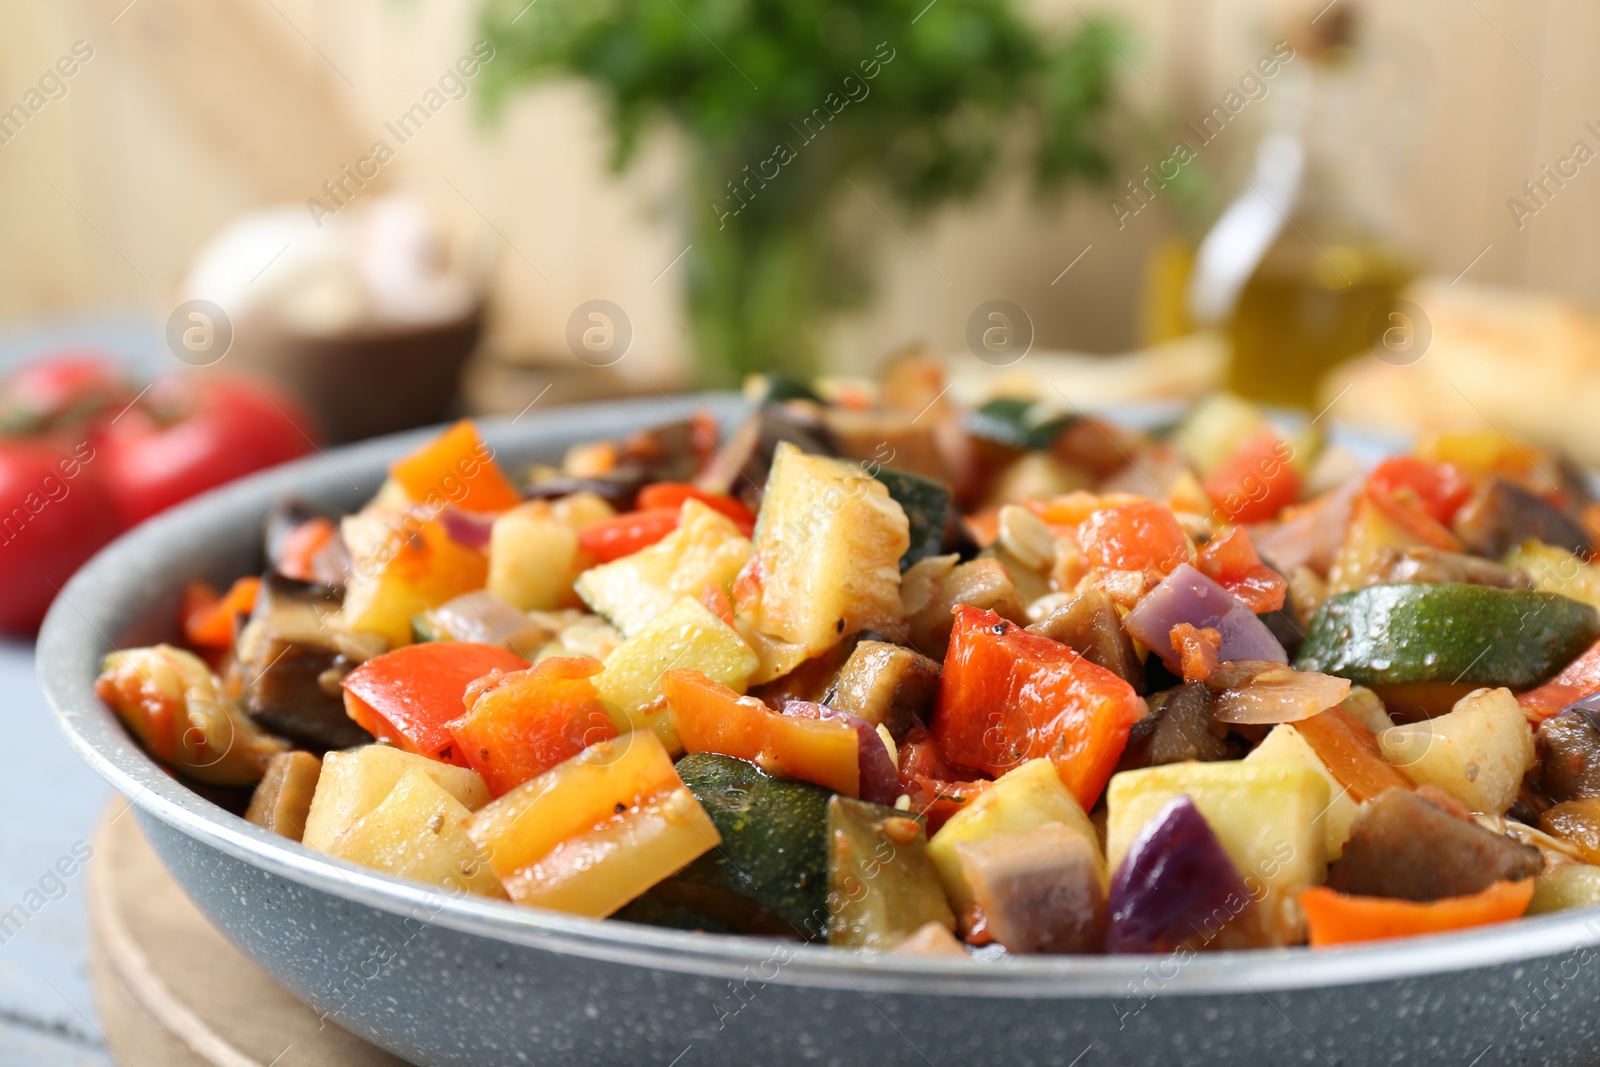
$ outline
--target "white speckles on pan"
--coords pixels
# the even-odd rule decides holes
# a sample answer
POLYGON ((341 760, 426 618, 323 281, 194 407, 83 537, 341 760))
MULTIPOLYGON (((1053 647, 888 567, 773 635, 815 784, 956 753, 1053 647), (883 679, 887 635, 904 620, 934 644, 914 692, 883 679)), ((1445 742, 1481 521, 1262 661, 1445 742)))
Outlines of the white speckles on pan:
MULTIPOLYGON (((91 691, 99 660, 112 647, 167 638, 183 583, 198 576, 222 582, 259 568, 261 520, 271 503, 288 494, 325 509, 352 509, 379 485, 389 462, 426 433, 360 444, 255 477, 176 509, 117 541, 68 584, 38 643, 40 680, 75 750, 132 801, 146 833, 179 882, 220 930, 298 996, 361 1036, 419 1065, 490 1067, 563 1064, 686 1067, 715 1064, 1099 1065, 1439 1063, 1457 1065, 1589 1063, 1595 1060, 1594 1005, 1600 992, 1600 918, 1583 911, 1406 943, 1314 953, 1301 949, 1201 956, 1173 969, 1157 957, 942 960, 850 956, 823 948, 793 947, 777 972, 756 970, 773 958, 773 943, 582 920, 486 901, 462 900, 323 857, 231 816, 171 779, 143 754, 91 691)), ((703 401, 691 399, 560 410, 485 430, 492 447, 515 462, 557 459, 569 444, 678 419, 703 401)), ((723 396, 711 402, 725 416, 738 402, 723 396)))

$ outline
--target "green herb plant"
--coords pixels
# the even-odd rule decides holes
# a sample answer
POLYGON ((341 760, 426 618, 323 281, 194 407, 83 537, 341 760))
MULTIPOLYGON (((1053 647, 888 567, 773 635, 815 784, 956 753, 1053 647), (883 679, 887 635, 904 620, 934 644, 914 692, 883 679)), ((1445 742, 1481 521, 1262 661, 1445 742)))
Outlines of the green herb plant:
POLYGON ((535 0, 491 0, 481 16, 498 59, 486 73, 491 104, 528 80, 566 75, 595 85, 610 115, 615 169, 626 170, 654 122, 675 124, 691 149, 683 201, 688 242, 688 312, 701 383, 735 385, 749 372, 776 368, 801 376, 816 370, 822 332, 835 314, 862 303, 868 291, 864 229, 846 207, 915 217, 982 192, 1009 157, 1022 152, 1041 190, 1075 177, 1104 178, 1110 167, 1108 144, 1117 45, 1109 28, 1085 20, 1070 31, 1051 31, 1022 16, 1012 0, 535 0))

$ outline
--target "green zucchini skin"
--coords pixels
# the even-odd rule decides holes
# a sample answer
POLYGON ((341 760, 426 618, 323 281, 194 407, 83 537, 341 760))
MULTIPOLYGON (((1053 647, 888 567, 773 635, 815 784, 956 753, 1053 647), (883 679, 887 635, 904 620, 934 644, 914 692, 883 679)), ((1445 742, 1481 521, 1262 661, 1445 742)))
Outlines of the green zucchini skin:
POLYGON ((1047 412, 1038 402, 1018 398, 1000 397, 989 401, 968 413, 965 423, 968 433, 979 439, 1021 452, 1048 450, 1063 430, 1074 421, 1074 416, 1047 412))
POLYGON ((909 524, 910 544, 899 563, 902 573, 919 560, 942 553, 947 527, 951 519, 952 497, 950 490, 941 482, 911 473, 882 468, 875 475, 906 514, 909 524))
POLYGON ((1335 675, 1365 686, 1439 682, 1526 689, 1544 682, 1600 638, 1600 616, 1593 607, 1557 594, 1469 585, 1413 583, 1374 585, 1329 598, 1314 613, 1295 667, 1335 675))
POLYGON ((749 762, 718 754, 698 753, 685 756, 676 764, 679 777, 704 807, 723 838, 721 844, 654 891, 658 895, 741 931, 796 936, 806 940, 825 940, 828 927, 828 861, 827 810, 832 791, 810 783, 771 777, 749 762))
POLYGON ((888 951, 929 922, 937 922, 952 931, 956 925, 937 871, 926 851, 926 838, 918 820, 890 808, 842 796, 834 796, 828 805, 830 910, 829 943, 837 947, 888 951), (895 841, 885 828, 892 821, 903 829, 915 829, 914 836, 895 841))

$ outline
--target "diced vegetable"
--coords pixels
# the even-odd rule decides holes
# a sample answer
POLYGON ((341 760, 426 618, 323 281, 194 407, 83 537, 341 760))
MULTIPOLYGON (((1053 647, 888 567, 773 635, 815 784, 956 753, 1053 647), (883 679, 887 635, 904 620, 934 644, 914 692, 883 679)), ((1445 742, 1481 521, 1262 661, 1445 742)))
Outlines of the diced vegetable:
POLYGON ((899 562, 902 572, 922 559, 938 555, 943 549, 947 528, 958 519, 953 511, 950 489, 944 484, 928 477, 897 470, 879 469, 874 476, 886 487, 891 498, 900 505, 907 517, 909 546, 899 562))
POLYGON ((490 867, 487 858, 463 829, 472 812, 420 767, 406 771, 381 802, 354 821, 321 849, 328 854, 412 880, 502 899, 507 895, 490 867))
POLYGON ((1407 789, 1393 789, 1372 800, 1353 828, 1343 856, 1331 867, 1327 885, 1343 893, 1422 901, 1473 894, 1498 881, 1513 881, 1538 875, 1542 865, 1538 850, 1488 830, 1407 789))
POLYGON ((1016 833, 1005 833, 980 840, 956 843, 955 850, 964 877, 973 894, 974 907, 984 916, 984 933, 1014 954, 1047 953, 1083 953, 1097 951, 1104 942, 1106 911, 1103 866, 1096 845, 1084 833, 1057 821, 1016 833))
POLYGON ((425 613, 413 622, 413 629, 419 640, 453 640, 495 645, 525 656, 534 655, 555 636, 555 630, 486 589, 481 589, 463 595, 425 613))
POLYGON ((1296 724, 1296 729, 1327 767, 1337 784, 1347 789, 1351 798, 1358 802, 1373 799, 1390 788, 1414 789, 1412 781, 1385 759, 1374 732, 1340 705, 1296 724))
POLYGON ((968 413, 965 428, 971 436, 1015 452, 1048 450, 1057 437, 1072 420, 1071 416, 1054 411, 1042 403, 1018 397, 1001 397, 990 400, 968 413))
POLYGON ((1527 909, 1534 892, 1532 881, 1496 884, 1472 896, 1451 898, 1425 903, 1345 895, 1321 886, 1301 892, 1300 904, 1306 914, 1311 946, 1320 947, 1444 932, 1508 921, 1520 917, 1527 909))
POLYGON ((683 503, 677 528, 655 544, 613 562, 590 568, 577 579, 575 590, 592 609, 608 618, 625 636, 634 635, 684 597, 696 597, 709 585, 726 591, 750 555, 750 543, 727 516, 692 498, 683 503))
POLYGON ((578 545, 586 555, 603 564, 631 555, 659 542, 677 528, 681 512, 680 508, 661 508, 645 511, 633 511, 589 525, 578 532, 578 545))
POLYGON ((829 926, 827 809, 831 797, 828 791, 810 783, 773 778, 746 761, 707 753, 686 755, 678 764, 678 773, 708 813, 722 838, 721 848, 707 854, 657 890, 657 894, 742 931, 822 940, 829 926))
POLYGON ((951 930, 955 923, 934 866, 927 856, 923 827, 915 820, 892 809, 835 795, 827 806, 829 909, 828 942, 835 946, 884 950, 893 948, 930 921, 951 930))
POLYGON ((844 721, 856 732, 858 752, 858 796, 864 801, 881 805, 893 805, 900 794, 897 770, 883 734, 873 725, 858 716, 813 702, 789 701, 783 708, 783 716, 803 719, 844 721))
POLYGON ((1368 686, 1428 682, 1528 688, 1547 679, 1600 637, 1600 618, 1593 607, 1555 594, 1457 584, 1445 585, 1399 584, 1371 586, 1327 599, 1310 622, 1296 665, 1301 669, 1334 674, 1368 686))
POLYGON ((1428 461, 1412 456, 1395 456, 1385 460, 1376 467, 1367 479, 1366 488, 1371 493, 1389 498, 1403 506, 1418 507, 1436 522, 1448 527, 1472 493, 1472 483, 1466 472, 1450 463, 1428 461))
POLYGON ((1519 695, 1518 702, 1531 722, 1539 723, 1577 702, 1600 692, 1600 641, 1596 643, 1565 665, 1557 675, 1544 684, 1519 695))
POLYGON ((1122 621, 1127 632, 1150 648, 1175 672, 1181 670, 1181 660, 1170 639, 1171 629, 1179 623, 1217 630, 1221 638, 1218 657, 1222 661, 1254 660, 1287 663, 1287 654, 1262 621, 1220 585, 1188 564, 1181 564, 1157 586, 1145 595, 1122 621))
POLYGON ((403 488, 411 499, 436 510, 448 503, 468 511, 495 512, 516 506, 521 499, 514 486, 495 462, 492 451, 479 437, 471 420, 462 420, 428 443, 392 465, 390 477, 403 488))
POLYGON ((1203 398, 1188 411, 1174 433, 1172 441, 1202 476, 1209 475, 1265 424, 1265 416, 1257 406, 1235 395, 1227 393, 1214 393, 1203 398))
POLYGON ((1066 786, 1086 809, 1094 804, 1122 753, 1131 725, 1144 713, 1142 702, 1128 683, 1059 642, 1026 631, 990 612, 960 605, 944 667, 939 702, 931 728, 947 761, 1002 775, 1027 759, 1050 758, 1066 786))
POLYGON ((1566 550, 1584 558, 1593 556, 1595 545, 1582 525, 1546 499, 1508 480, 1497 478, 1484 485, 1455 517, 1454 530, 1470 550, 1496 560, 1518 545, 1531 540, 1566 550))
POLYGON ((1243 685, 1226 689, 1216 697, 1215 716, 1219 722, 1247 724, 1287 723, 1304 720, 1336 706, 1347 697, 1351 687, 1347 680, 1324 674, 1273 666, 1253 674, 1243 685))
POLYGON ((902 592, 907 615, 905 632, 911 648, 933 659, 942 660, 946 653, 954 621, 952 611, 958 604, 993 612, 1010 621, 1025 625, 1027 618, 1022 600, 1011 575, 998 559, 982 558, 959 564, 955 555, 926 558, 906 571, 902 592))
POLYGON ((321 771, 305 824, 302 840, 308 847, 324 850, 355 822, 382 803, 402 777, 412 770, 421 770, 470 810, 476 810, 489 802, 491 794, 478 773, 382 745, 369 745, 347 752, 330 752, 323 758, 321 771))
POLYGON ((251 620, 240 633, 236 645, 241 705, 253 720, 275 733, 320 750, 346 748, 372 741, 371 736, 346 715, 339 688, 326 682, 342 678, 352 667, 387 650, 387 641, 374 633, 347 630, 339 624, 339 598, 324 587, 306 585, 271 573, 261 585, 251 620))
POLYGON ((268 760, 266 772, 254 792, 245 816, 248 821, 295 841, 302 839, 321 768, 320 759, 303 750, 275 754, 268 760))
POLYGON ((522 657, 495 646, 462 642, 412 644, 369 660, 343 679, 346 711, 350 718, 375 737, 392 743, 403 750, 450 762, 462 763, 449 729, 450 721, 460 718, 466 706, 462 702, 470 683, 494 671, 517 672, 530 666, 522 657))
POLYGON ((457 754, 482 777, 496 797, 581 752, 590 745, 617 737, 616 727, 600 701, 591 680, 603 667, 595 659, 552 657, 528 669, 505 674, 495 672, 469 684, 463 698, 468 713, 447 724, 457 754))
POLYGON ((744 697, 696 671, 674 670, 662 675, 661 684, 673 725, 685 751, 718 753, 750 761, 774 776, 802 778, 849 796, 858 796, 860 786, 860 747, 856 728, 842 719, 808 719, 777 714, 753 697, 744 697))
POLYGON ((1097 509, 1078 527, 1077 536, 1088 565, 1104 570, 1150 571, 1164 576, 1189 560, 1191 551, 1188 536, 1170 509, 1153 501, 1136 499, 1131 501, 1097 509))
POLYGON ((945 926, 935 922, 925 924, 890 951, 894 954, 910 956, 967 958, 968 954, 965 948, 945 926))
POLYGON ((595 745, 478 809, 466 829, 488 858, 496 874, 504 880, 545 858, 562 843, 597 829, 617 815, 642 806, 654 798, 669 796, 682 785, 669 755, 654 733, 638 731, 595 745))
POLYGON ((1213 712, 1213 694, 1204 684, 1187 683, 1152 695, 1149 699, 1149 713, 1134 724, 1118 768, 1122 770, 1190 761, 1215 761, 1229 759, 1233 753, 1226 739, 1229 728, 1216 722, 1213 712))
POLYGON ((1377 737, 1385 758, 1403 768, 1407 776, 1419 783, 1431 783, 1462 802, 1472 811, 1503 814, 1516 798, 1524 774, 1535 765, 1535 750, 1532 730, 1508 689, 1478 689, 1458 702, 1452 712, 1432 719, 1394 727, 1377 737))
POLYGON ((1325 778, 1307 767, 1284 763, 1229 761, 1179 764, 1122 772, 1113 777, 1107 792, 1106 852, 1113 868, 1126 856, 1135 838, 1175 796, 1188 795, 1215 833, 1258 902, 1261 938, 1268 944, 1294 944, 1301 936, 1301 923, 1292 898, 1295 891, 1322 882, 1327 865, 1323 831, 1316 821, 1332 799, 1325 778))
POLYGON ((1199 629, 1187 623, 1179 623, 1172 628, 1169 636, 1174 650, 1178 655, 1181 675, 1185 681, 1207 681, 1219 666, 1218 657, 1222 638, 1218 631, 1210 628, 1199 629))
POLYGON ((1236 525, 1224 535, 1214 538, 1199 549, 1195 559, 1196 569, 1225 588, 1250 611, 1259 615, 1279 610, 1284 606, 1288 583, 1284 577, 1263 563, 1244 528, 1236 525))
POLYGON ((1506 554, 1502 561, 1506 567, 1525 573, 1531 580, 1534 588, 1544 592, 1558 593, 1600 608, 1600 566, 1589 563, 1566 549, 1550 546, 1536 540, 1522 542, 1506 554))
POLYGON ((715 682, 741 693, 758 665, 756 656, 735 631, 693 598, 683 598, 605 657, 605 670, 594 680, 595 688, 620 729, 652 729, 674 753, 682 750, 663 696, 662 675, 669 670, 692 667, 715 682))
POLYGON ((572 584, 579 558, 578 533, 569 522, 558 515, 548 500, 534 500, 505 512, 496 518, 491 529, 488 550, 487 588, 493 594, 522 611, 548 610, 574 605, 572 584))
POLYGON ((884 726, 898 743, 915 725, 930 718, 937 700, 941 682, 940 665, 929 658, 907 648, 879 641, 863 640, 858 643, 839 671, 830 695, 824 697, 823 702, 856 715, 870 723, 884 726))
POLYGON ((1583 859, 1591 863, 1600 862, 1600 799, 1584 798, 1558 803, 1542 813, 1539 819, 1539 827, 1547 833, 1557 836, 1572 845, 1583 859))
POLYGON ((1580 863, 1569 863, 1552 868, 1535 881, 1535 890, 1526 914, 1533 915, 1600 905, 1600 866, 1580 863))
POLYGON ((1138 833, 1112 876, 1109 893, 1109 917, 1105 950, 1111 953, 1170 952, 1182 945, 1206 945, 1256 901, 1210 825, 1187 795, 1174 796, 1138 833))
POLYGON ((691 484, 682 482, 659 482, 642 487, 638 493, 636 505, 639 510, 679 510, 681 516, 683 505, 692 500, 727 517, 747 536, 753 528, 755 516, 742 502, 728 495, 703 491, 691 484))
POLYGON ((973 889, 967 880, 956 846, 983 841, 1002 835, 1019 834, 1049 823, 1060 823, 1084 835, 1095 847, 1098 858, 1098 836, 1082 807, 1068 790, 1048 760, 1031 760, 998 779, 950 818, 929 840, 928 853, 935 865, 962 932, 967 934, 983 928, 983 914, 976 907, 973 889))
POLYGON ((515 903, 599 918, 609 915, 716 847, 721 842, 716 827, 688 789, 679 786, 611 816, 593 829, 560 842, 548 854, 504 879, 505 889, 515 903))
POLYGON ((1144 692, 1144 667, 1112 598, 1101 586, 1091 585, 1040 621, 1026 628, 1030 631, 1068 645, 1089 661, 1110 671, 1130 684, 1138 694, 1144 692))
MULTIPOLYGON (((777 447, 758 521, 752 557, 734 584, 733 597, 737 614, 756 631, 813 655, 833 645, 847 632, 898 627, 903 619, 899 561, 910 545, 906 515, 881 483, 853 464, 821 456, 806 455, 786 442, 777 447)), ((754 681, 777 676, 766 666, 754 681)))
POLYGON ((1350 790, 1334 776, 1323 759, 1294 724, 1281 724, 1273 727, 1264 740, 1245 757, 1245 762, 1286 763, 1307 767, 1324 779, 1328 785, 1330 800, 1325 810, 1316 817, 1315 824, 1320 829, 1329 860, 1336 860, 1341 856, 1352 827, 1360 816, 1362 799, 1352 796, 1350 790))
POLYGON ((209 667, 191 652, 163 644, 114 652, 106 657, 95 685, 95 694, 111 708, 155 758, 197 780, 217 786, 253 785, 264 776, 269 758, 287 748, 284 743, 261 730, 222 693, 209 667))
POLYGON ((1539 763, 1539 790, 1555 802, 1600 796, 1600 725, 1595 721, 1598 713, 1580 705, 1546 719, 1537 729, 1535 737, 1539 763))
POLYGON ((1376 582, 1392 561, 1395 553, 1417 548, 1458 551, 1461 544, 1448 530, 1419 509, 1408 509, 1388 498, 1364 492, 1354 501, 1352 517, 1344 537, 1328 569, 1328 592, 1335 595, 1348 592, 1376 582))
POLYGON ((421 520, 402 512, 373 510, 345 518, 340 527, 351 558, 348 583, 340 619, 347 628, 377 632, 395 649, 412 641, 411 619, 418 614, 485 585, 489 563, 482 552, 463 546, 452 538, 442 522, 421 520))
POLYGON ((261 584, 261 578, 250 576, 236 580, 225 596, 218 598, 213 590, 202 583, 192 583, 186 591, 183 615, 184 635, 189 644, 199 648, 224 649, 231 647, 235 638, 235 621, 240 616, 247 616, 253 611, 261 584))
POLYGON ((1281 509, 1299 500, 1303 487, 1301 476, 1294 464, 1295 449, 1271 427, 1262 427, 1247 438, 1203 480, 1205 491, 1215 505, 1220 518, 1233 523, 1255 523, 1273 518, 1281 509))

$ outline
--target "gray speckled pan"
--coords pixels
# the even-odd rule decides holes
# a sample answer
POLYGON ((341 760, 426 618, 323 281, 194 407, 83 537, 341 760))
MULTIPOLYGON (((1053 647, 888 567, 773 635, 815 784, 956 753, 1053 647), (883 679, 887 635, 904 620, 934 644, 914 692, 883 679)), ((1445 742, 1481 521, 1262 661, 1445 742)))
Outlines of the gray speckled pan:
MULTIPOLYGON (((290 492, 322 507, 354 508, 378 486, 388 462, 426 435, 412 433, 313 457, 212 493, 138 528, 103 552, 71 581, 49 614, 37 648, 40 680, 74 748, 134 804, 140 823, 176 878, 223 933, 297 995, 351 1030, 416 1064, 509 1067, 517 1065, 886 1064, 932 1065, 1135 1064, 1575 1064, 1599 1061, 1600 910, 1539 918, 1474 932, 1335 951, 1282 950, 1175 958, 1042 958, 989 961, 866 957, 764 940, 688 934, 460 899, 327 858, 230 816, 169 777, 137 747, 91 690, 100 658, 112 648, 168 638, 182 583, 197 576, 223 582, 259 567, 261 521, 271 502, 290 492)), ((487 431, 503 458, 554 460, 569 444, 675 419, 698 400, 567 408, 487 431)), ((726 414, 732 400, 711 401, 726 414)))

